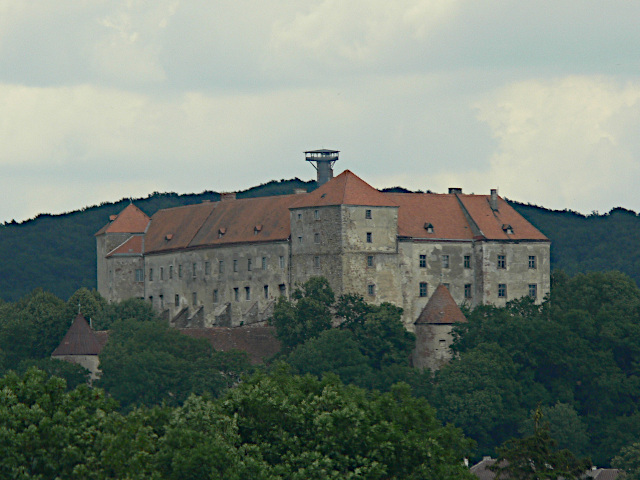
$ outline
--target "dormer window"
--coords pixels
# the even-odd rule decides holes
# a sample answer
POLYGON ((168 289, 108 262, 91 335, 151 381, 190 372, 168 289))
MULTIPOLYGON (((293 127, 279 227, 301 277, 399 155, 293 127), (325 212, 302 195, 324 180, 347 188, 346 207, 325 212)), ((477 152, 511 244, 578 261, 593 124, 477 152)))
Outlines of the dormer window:
POLYGON ((512 226, 508 224, 503 224, 502 226, 502 230, 507 234, 509 235, 513 235, 514 232, 512 226))
POLYGON ((425 222, 424 227, 427 233, 434 233, 434 228, 432 224, 428 222, 425 222))
POLYGON ((225 234, 226 232, 226 228, 223 227, 218 230, 218 238, 222 238, 225 234))
POLYGON ((165 236, 165 240, 168 241, 172 240, 173 236, 173 234, 168 234, 165 236))
POLYGON ((262 229, 262 225, 260 224, 259 224, 254 227, 254 235, 257 235, 262 229))

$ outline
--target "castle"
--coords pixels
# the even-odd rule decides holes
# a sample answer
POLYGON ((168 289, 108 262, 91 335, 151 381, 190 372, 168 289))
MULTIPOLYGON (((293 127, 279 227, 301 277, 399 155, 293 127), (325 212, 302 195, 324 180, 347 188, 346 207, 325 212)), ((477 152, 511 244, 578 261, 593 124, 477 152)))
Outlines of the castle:
POLYGON ((238 200, 233 193, 222 194, 221 201, 160 210, 150 218, 131 204, 97 233, 98 292, 111 302, 133 297, 145 298, 177 327, 235 326, 260 324, 270 316, 277 297, 290 295, 294 288, 314 276, 325 276, 336 294, 359 293, 370 303, 389 302, 403 308, 403 322, 410 331, 439 284, 445 286, 456 303, 504 305, 508 300, 530 295, 539 303, 550 290, 550 241, 492 190, 489 195, 465 195, 460 188, 451 188, 448 193, 382 193, 348 170, 333 178, 333 167, 339 152, 331 150, 306 151, 306 158, 317 170, 319 187, 314 192, 238 200))

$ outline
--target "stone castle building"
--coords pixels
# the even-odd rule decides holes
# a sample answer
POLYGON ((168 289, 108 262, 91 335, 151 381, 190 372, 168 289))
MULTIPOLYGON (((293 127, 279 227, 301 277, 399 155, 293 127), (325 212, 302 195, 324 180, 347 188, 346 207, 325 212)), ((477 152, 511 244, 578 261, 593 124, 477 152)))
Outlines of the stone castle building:
POLYGON ((439 284, 446 286, 455 303, 503 305, 509 300, 529 295, 539 303, 550 290, 550 241, 492 190, 489 195, 469 195, 454 187, 446 194, 420 193, 382 193, 348 170, 333 178, 333 167, 338 151, 322 150, 305 153, 318 171, 318 187, 314 192, 237 200, 234 194, 223 194, 220 201, 161 210, 150 218, 131 204, 97 233, 98 291, 111 302, 131 297, 146 298, 177 327, 239 326, 260 323, 269 317, 277 297, 290 295, 294 288, 314 276, 325 276, 337 295, 358 292, 370 303, 390 302, 404 309, 403 320, 410 331, 439 284))

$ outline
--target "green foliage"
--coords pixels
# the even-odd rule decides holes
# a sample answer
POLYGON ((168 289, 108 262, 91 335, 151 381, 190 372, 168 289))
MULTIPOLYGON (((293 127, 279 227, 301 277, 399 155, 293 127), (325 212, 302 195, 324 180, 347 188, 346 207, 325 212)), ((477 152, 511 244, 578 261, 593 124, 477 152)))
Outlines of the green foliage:
POLYGON ((553 434, 562 444, 580 454, 590 455, 598 465, 607 465, 618 450, 640 437, 640 290, 630 278, 618 272, 595 272, 570 278, 561 272, 555 272, 550 299, 540 307, 525 299, 509 303, 505 308, 482 306, 466 314, 469 323, 456 326, 454 349, 460 356, 436 375, 432 401, 442 419, 453 422, 479 443, 479 454, 491 454, 498 443, 516 435, 516 430, 532 432, 526 416, 539 402, 553 423, 553 434), (470 415, 477 410, 478 419, 470 415))
POLYGON ((242 443, 258 448, 264 461, 282 478, 297 479, 355 478, 388 479, 420 479, 424 478, 457 479, 472 478, 462 463, 462 457, 471 445, 454 428, 440 426, 431 407, 424 401, 412 397, 407 386, 395 386, 389 394, 371 393, 355 387, 344 386, 335 376, 325 377, 321 380, 311 376, 300 377, 292 376, 281 370, 270 376, 258 375, 244 382, 230 392, 220 406, 227 416, 235 418, 242 443))
POLYGON ((205 340, 191 338, 160 322, 129 319, 117 321, 111 326, 109 341, 100 356, 101 377, 97 384, 120 402, 123 408, 128 409, 134 406, 165 404, 173 406, 181 404, 192 393, 202 394, 207 393, 216 396, 238 381, 240 374, 250 369, 246 354, 242 352, 215 352, 205 340))
POLYGON ((626 473, 625 480, 640 480, 640 443, 636 442, 621 449, 618 455, 613 459, 612 464, 613 467, 623 470, 626 473))
POLYGON ((499 456, 495 464, 489 467, 500 479, 502 474, 509 478, 516 478, 520 480, 556 480, 560 478, 568 480, 578 480, 582 478, 584 473, 591 467, 591 462, 587 459, 579 460, 568 450, 557 450, 555 440, 550 436, 548 424, 540 425, 542 414, 539 408, 534 415, 534 433, 528 437, 508 440, 505 444, 498 449, 499 456))
POLYGON ((268 322, 275 327, 277 335, 283 346, 284 351, 290 351, 298 345, 317 336, 323 331, 331 328, 331 321, 332 317, 331 308, 334 301, 334 294, 327 280, 321 277, 313 277, 302 286, 293 292, 291 301, 283 297, 279 297, 274 309, 273 317, 268 322))

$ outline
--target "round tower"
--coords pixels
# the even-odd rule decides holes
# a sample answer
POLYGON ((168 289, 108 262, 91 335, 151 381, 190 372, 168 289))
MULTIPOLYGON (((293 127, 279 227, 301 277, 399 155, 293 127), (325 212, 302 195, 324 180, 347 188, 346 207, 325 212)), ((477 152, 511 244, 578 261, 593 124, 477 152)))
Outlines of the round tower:
POLYGON ((318 149, 320 150, 306 151, 305 156, 306 161, 311 162, 314 167, 317 171, 317 183, 319 188, 333 177, 333 164, 339 159, 338 157, 339 151, 324 149, 318 149))

